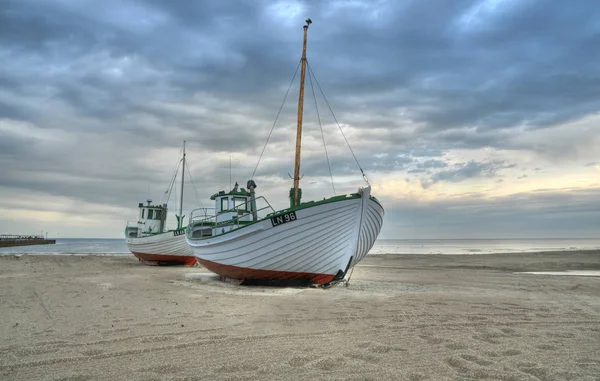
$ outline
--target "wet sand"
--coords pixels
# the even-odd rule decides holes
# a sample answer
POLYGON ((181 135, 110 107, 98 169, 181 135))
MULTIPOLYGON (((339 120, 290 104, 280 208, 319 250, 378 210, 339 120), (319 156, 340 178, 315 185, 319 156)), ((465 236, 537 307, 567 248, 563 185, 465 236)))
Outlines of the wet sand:
POLYGON ((381 255, 368 257, 355 270, 348 288, 337 286, 332 289, 244 287, 222 282, 202 268, 141 266, 133 257, 72 256, 0 256, 0 380, 347 380, 600 380, 600 277, 533 275, 514 272, 526 271, 600 270, 600 251, 478 255, 381 255))

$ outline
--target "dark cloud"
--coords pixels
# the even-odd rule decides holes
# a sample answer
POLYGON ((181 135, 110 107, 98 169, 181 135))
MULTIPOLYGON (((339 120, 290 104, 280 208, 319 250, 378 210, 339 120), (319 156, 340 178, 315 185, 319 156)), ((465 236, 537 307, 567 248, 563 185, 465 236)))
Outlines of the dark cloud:
MULTIPOLYGON (((379 113, 400 107, 407 109, 405 118, 424 122, 427 129, 442 130, 460 127, 477 128, 475 133, 488 129, 522 126, 547 126, 598 110, 600 87, 593 63, 598 61, 597 44, 600 40, 594 16, 598 9, 594 2, 582 2, 576 7, 540 0, 524 4, 501 2, 493 10, 483 2, 474 1, 397 2, 378 4, 377 8, 358 3, 344 5, 333 2, 302 2, 300 14, 314 14, 310 50, 325 88, 335 90, 334 97, 342 115, 350 114, 349 106, 361 106, 379 113)), ((285 86, 298 60, 299 15, 293 16, 273 12, 274 4, 248 2, 215 4, 211 2, 107 2, 103 7, 32 1, 10 2, 1 13, 3 29, 2 39, 12 58, 30 60, 44 57, 46 64, 62 65, 104 52, 107 59, 74 66, 56 85, 78 109, 95 114, 101 109, 128 105, 119 94, 155 97, 151 90, 174 89, 173 96, 184 97, 201 90, 224 96, 255 95, 248 102, 275 102, 281 96, 272 92, 285 86), (136 64, 155 72, 137 80, 130 75, 117 85, 101 72, 125 58, 137 59, 136 64), (111 95, 98 101, 96 92, 102 88, 111 95), (160 81, 159 87, 149 81, 160 81)), ((388 128, 397 126, 392 114, 378 122, 388 128)), ((52 81, 42 70, 35 74, 52 81)), ((31 77, 30 83, 40 83, 39 78, 31 77)), ((365 120, 363 127, 373 126, 365 120)))
MULTIPOLYGON (((422 180, 423 187, 428 187, 435 183, 442 181, 451 182, 460 182, 468 179, 482 177, 495 177, 502 169, 513 168, 515 164, 509 164, 504 161, 498 160, 483 162, 477 162, 472 160, 468 162, 454 164, 450 169, 439 171, 428 178, 422 180)), ((442 161, 438 166, 442 163, 446 164, 442 161)))
POLYGON ((35 138, 21 138, 9 135, 4 133, 0 130, 0 163, 2 160, 2 158, 7 158, 12 159, 13 157, 26 154, 28 150, 27 147, 35 144, 36 140, 35 138))
MULTIPOLYGON (((579 156, 576 141, 529 141, 518 138, 525 131, 546 128, 595 113, 600 109, 600 81, 595 64, 600 61, 600 30, 595 16, 600 8, 595 2, 558 3, 547 0, 491 3, 477 0, 377 2, 302 1, 298 2, 110 0, 104 2, 26 0, 4 2, 0 9, 0 164, 3 169, 0 186, 16 191, 25 190, 92 203, 128 207, 146 194, 149 183, 159 189, 170 180, 181 141, 188 140, 194 177, 206 196, 229 183, 228 157, 235 156, 237 175, 243 183, 252 172, 300 58, 303 19, 310 16, 313 20, 309 33, 309 63, 366 173, 415 173, 426 177, 424 185, 441 181, 458 182, 472 177, 496 177, 509 164, 495 161, 470 162, 449 166, 444 156, 450 150, 488 147, 534 151, 552 157, 579 156)), ((264 186, 287 187, 292 167, 298 86, 294 83, 257 173, 264 186)), ((319 110, 334 180, 344 189, 356 188, 347 178, 360 179, 359 172, 315 81, 319 110)), ((301 167, 307 181, 326 188, 329 175, 310 86, 307 80, 305 118, 305 150, 301 167)))
POLYGON ((448 167, 448 164, 444 161, 435 159, 431 159, 417 164, 416 167, 418 169, 435 169, 444 168, 448 167))
POLYGON ((438 149, 434 149, 426 147, 422 147, 422 148, 413 149, 410 151, 410 155, 416 157, 438 157, 443 155, 443 154, 442 150, 438 149))
POLYGON ((436 169, 445 168, 449 166, 445 161, 434 159, 430 159, 420 162, 413 166, 414 167, 407 172, 410 173, 425 173, 430 174, 432 169, 436 169))

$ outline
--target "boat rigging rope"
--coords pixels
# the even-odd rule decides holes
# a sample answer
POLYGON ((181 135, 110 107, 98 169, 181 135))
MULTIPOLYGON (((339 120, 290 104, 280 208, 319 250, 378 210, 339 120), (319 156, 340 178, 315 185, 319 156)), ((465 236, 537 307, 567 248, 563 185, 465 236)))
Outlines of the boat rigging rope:
POLYGON ((315 82, 317 85, 336 123, 343 137, 359 168, 362 174, 363 178, 368 185, 370 184, 361 166, 344 133, 326 97, 311 67, 307 61, 307 66, 311 75, 315 78, 315 82))
MULTIPOLYGON (((176 167, 173 177, 170 182, 167 191, 162 195, 161 200, 161 205, 166 202, 163 202, 164 198, 164 194, 169 196, 167 199, 166 203, 168 203, 168 202, 172 188, 177 176, 179 166, 183 160, 180 158, 176 167)), ((182 155, 183 147, 181 147, 179 153, 179 157, 183 156, 182 155)))
POLYGON ((197 201, 201 208, 205 208, 204 207, 199 197, 198 198, 198 193, 197 188, 196 188, 192 178, 191 172, 189 168, 189 164, 188 163, 187 168, 190 179, 191 184, 195 194, 197 201))
POLYGON ((250 179, 253 179, 257 169, 259 165, 268 143, 272 133, 276 124, 289 93, 297 74, 301 64, 302 60, 300 60, 297 67, 293 77, 291 81, 281 105, 277 114, 274 122, 264 146, 255 168, 250 179))
MULTIPOLYGON (((182 162, 183 159, 179 159, 179 161, 177 167, 176 167, 174 175, 170 183, 168 190, 164 193, 168 195, 168 196, 164 204, 168 204, 172 191, 174 185, 177 177, 179 167, 182 162)), ((162 198, 161 196, 161 204, 163 204, 164 194, 162 198)))
POLYGON ((336 193, 333 179, 331 167, 326 145, 320 116, 314 89, 311 73, 309 71, 309 78, 314 101, 315 103, 315 107, 319 124, 322 136, 323 143, 326 157, 330 175, 334 196, 336 195, 336 193))
POLYGON ((176 206, 178 204, 177 193, 178 195, 177 188, 177 184, 175 181, 174 185, 175 191, 175 199, 174 201, 176 206))

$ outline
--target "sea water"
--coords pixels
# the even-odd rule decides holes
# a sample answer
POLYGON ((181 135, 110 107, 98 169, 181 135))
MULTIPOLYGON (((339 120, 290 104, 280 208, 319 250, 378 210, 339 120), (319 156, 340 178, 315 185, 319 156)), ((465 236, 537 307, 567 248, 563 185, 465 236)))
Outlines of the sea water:
POLYGON ((561 238, 557 239, 414 239, 398 240, 378 239, 369 254, 482 254, 536 252, 561 251, 594 250, 600 250, 600 239, 572 239, 561 238))
MULTIPOLYGON (((483 254, 556 251, 595 250, 600 250, 600 239, 417 239, 406 239, 400 240, 378 239, 369 254, 466 254, 470 255, 483 254)), ((21 255, 25 254, 32 255, 131 255, 125 243, 125 239, 72 239, 62 238, 56 240, 56 244, 0 248, 0 255, 21 255)))

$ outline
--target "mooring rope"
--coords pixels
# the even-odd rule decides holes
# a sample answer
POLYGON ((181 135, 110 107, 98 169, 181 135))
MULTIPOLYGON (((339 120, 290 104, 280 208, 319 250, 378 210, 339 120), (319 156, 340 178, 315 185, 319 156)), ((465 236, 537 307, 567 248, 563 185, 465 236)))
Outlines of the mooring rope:
POLYGON ((352 266, 350 270, 350 274, 348 275, 348 279, 346 279, 345 283, 344 281, 344 286, 347 287, 348 287, 350 279, 353 273, 354 266, 352 266))

